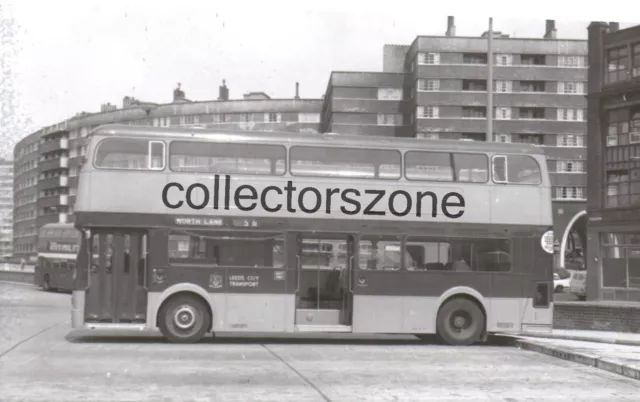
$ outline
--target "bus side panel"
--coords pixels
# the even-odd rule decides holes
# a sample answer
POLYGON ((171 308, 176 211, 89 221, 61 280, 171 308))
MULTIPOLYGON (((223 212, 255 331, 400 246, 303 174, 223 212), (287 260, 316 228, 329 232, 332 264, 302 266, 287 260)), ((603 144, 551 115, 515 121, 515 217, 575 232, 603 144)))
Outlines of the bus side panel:
POLYGON ((549 254, 542 248, 541 241, 544 229, 541 229, 531 240, 527 249, 523 254, 529 257, 530 264, 531 279, 523 284, 523 292, 526 298, 527 302, 524 307, 521 330, 525 332, 530 331, 551 331, 553 324, 553 254, 549 254))
POLYGON ((220 330, 237 331, 272 332, 293 332, 294 327, 295 305, 295 295, 291 294, 227 294, 224 325, 219 325, 220 330))

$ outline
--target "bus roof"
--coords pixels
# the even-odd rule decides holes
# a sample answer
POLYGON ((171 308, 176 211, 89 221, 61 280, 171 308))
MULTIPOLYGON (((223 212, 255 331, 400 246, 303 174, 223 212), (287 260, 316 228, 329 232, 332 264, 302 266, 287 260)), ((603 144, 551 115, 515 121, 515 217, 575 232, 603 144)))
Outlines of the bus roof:
POLYGON ((40 229, 40 230, 53 229, 75 229, 75 228, 74 224, 70 223, 50 223, 43 225, 40 229))
POLYGON ((355 148, 366 148, 370 147, 387 149, 391 147, 400 149, 434 151, 462 151, 518 153, 533 154, 545 154, 544 149, 532 144, 513 144, 509 143, 449 140, 435 140, 399 137, 311 134, 275 132, 228 130, 224 130, 211 125, 204 128, 135 126, 123 125, 102 125, 93 130, 89 136, 96 135, 118 137, 152 137, 170 140, 187 139, 215 140, 225 142, 302 145, 314 145, 343 146, 355 148))

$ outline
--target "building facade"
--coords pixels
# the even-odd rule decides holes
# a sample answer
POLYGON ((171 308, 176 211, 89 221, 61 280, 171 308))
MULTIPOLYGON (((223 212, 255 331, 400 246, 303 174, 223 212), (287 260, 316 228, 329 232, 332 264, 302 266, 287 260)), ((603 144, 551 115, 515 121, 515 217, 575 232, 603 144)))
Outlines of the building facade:
POLYGON ((13 253, 13 224, 13 172, 14 170, 13 161, 0 158, 0 258, 4 260, 10 258, 13 253))
POLYGON ((76 193, 78 172, 84 152, 85 138, 92 129, 105 124, 126 124, 162 127, 206 125, 222 129, 291 132, 318 134, 322 99, 299 99, 297 83, 295 97, 288 99, 271 99, 267 94, 260 92, 246 94, 240 99, 229 99, 229 90, 224 83, 219 90, 219 98, 214 101, 195 102, 188 100, 179 84, 173 93, 173 102, 169 104, 142 102, 131 97, 124 97, 122 109, 110 104, 102 105, 100 113, 81 113, 74 117, 31 134, 19 142, 14 149, 15 182, 14 187, 14 255, 31 263, 35 262, 38 229, 45 224, 57 222, 74 222, 73 208, 76 193))
POLYGON ((611 300, 640 301, 640 26, 620 30, 617 23, 594 22, 589 26, 588 149, 588 163, 589 175, 587 219, 587 298, 591 300, 611 300))
POLYGON ((544 37, 538 38, 512 38, 499 32, 493 32, 493 110, 487 110, 488 56, 488 33, 475 37, 456 37, 453 18, 449 17, 446 36, 419 36, 409 45, 385 45, 383 53, 383 72, 332 72, 322 108, 322 131, 350 134, 486 141, 487 113, 493 113, 493 141, 537 144, 545 148, 552 178, 555 231, 558 248, 557 266, 565 266, 564 256, 580 252, 578 245, 585 242, 586 225, 579 218, 586 214, 586 133, 587 41, 556 39, 555 21, 546 21, 544 37))

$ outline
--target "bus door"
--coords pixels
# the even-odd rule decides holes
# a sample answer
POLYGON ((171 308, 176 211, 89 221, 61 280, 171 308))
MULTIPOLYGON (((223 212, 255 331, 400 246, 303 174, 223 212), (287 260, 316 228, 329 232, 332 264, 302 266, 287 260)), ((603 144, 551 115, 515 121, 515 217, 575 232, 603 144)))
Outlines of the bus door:
POLYGON ((296 266, 296 305, 295 322, 296 326, 316 326, 318 331, 350 331, 352 315, 353 296, 351 282, 353 269, 357 263, 356 240, 354 235, 318 233, 297 233, 295 237, 295 253, 288 254, 295 259, 290 266, 296 266))
POLYGON ((107 323, 120 324, 135 323, 140 324, 146 322, 147 295, 147 237, 146 233, 139 231, 105 230, 92 230, 91 237, 87 248, 89 265, 88 284, 85 301, 85 323, 107 323))

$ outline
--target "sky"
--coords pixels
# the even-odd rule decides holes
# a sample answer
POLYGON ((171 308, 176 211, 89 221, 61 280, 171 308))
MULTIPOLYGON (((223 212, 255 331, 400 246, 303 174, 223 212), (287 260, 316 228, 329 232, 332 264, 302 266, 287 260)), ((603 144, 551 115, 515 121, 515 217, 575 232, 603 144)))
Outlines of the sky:
POLYGON ((578 9, 575 5, 584 3, 537 0, 535 9, 527 9, 526 3, 500 0, 484 3, 460 0, 452 8, 429 1, 371 1, 326 0, 321 2, 283 1, 144 1, 0 0, 5 27, 7 18, 14 18, 10 46, 0 48, 12 73, 4 77, 2 102, 8 103, 7 88, 11 87, 11 108, 12 120, 2 128, 2 142, 7 145, 42 127, 62 121, 82 111, 98 112, 102 103, 110 102, 121 108, 124 95, 151 102, 169 103, 178 81, 190 100, 209 100, 217 98, 219 85, 225 78, 233 99, 251 91, 264 91, 273 98, 294 97, 296 80, 300 83, 300 95, 304 98, 321 98, 331 71, 381 71, 383 44, 410 44, 417 35, 444 35, 448 15, 454 16, 458 36, 478 36, 487 29, 489 16, 494 18, 494 29, 518 37, 543 37, 546 19, 555 19, 558 38, 586 39, 586 28, 591 20, 619 21, 622 28, 640 23, 626 22, 627 11, 633 9, 632 1, 616 1, 617 14, 601 9, 578 9))

